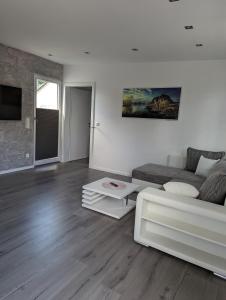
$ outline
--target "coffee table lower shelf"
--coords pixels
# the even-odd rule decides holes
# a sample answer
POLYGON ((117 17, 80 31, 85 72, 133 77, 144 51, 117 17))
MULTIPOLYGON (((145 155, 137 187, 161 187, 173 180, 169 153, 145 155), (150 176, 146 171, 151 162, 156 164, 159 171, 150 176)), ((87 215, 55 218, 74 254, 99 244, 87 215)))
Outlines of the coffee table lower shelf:
POLYGON ((128 199, 128 203, 126 206, 126 201, 106 196, 106 197, 93 204, 82 203, 82 207, 101 213, 117 219, 120 219, 134 209, 136 205, 136 202, 132 200, 128 199))

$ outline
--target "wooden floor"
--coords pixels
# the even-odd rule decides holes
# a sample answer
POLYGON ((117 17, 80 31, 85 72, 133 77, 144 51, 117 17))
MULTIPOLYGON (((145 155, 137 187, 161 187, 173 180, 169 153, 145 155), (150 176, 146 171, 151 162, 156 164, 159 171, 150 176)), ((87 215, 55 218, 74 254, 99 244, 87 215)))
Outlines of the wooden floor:
MULTIPOLYGON (((210 272, 187 263, 151 248, 146 248, 133 242, 134 213, 131 213, 119 221, 81 207, 81 187, 85 184, 111 174, 88 169, 85 160, 70 163, 40 167, 34 170, 0 176, 0 299, 14 300, 28 300, 32 299, 47 300, 85 299, 98 300, 108 299, 115 300, 158 300, 226 300, 226 282, 213 276, 210 272)), ((112 175, 112 177, 128 180, 128 178, 112 175)))

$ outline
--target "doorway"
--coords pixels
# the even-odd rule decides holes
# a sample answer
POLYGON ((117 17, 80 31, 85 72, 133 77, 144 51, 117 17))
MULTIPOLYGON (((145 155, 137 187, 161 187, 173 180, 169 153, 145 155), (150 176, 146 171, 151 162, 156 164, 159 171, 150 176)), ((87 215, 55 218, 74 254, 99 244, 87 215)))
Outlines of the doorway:
POLYGON ((47 78, 40 76, 35 76, 35 108, 34 112, 35 116, 34 120, 35 136, 35 151, 34 155, 35 159, 35 165, 40 165, 60 161, 59 152, 59 142, 60 136, 59 132, 60 124, 60 85, 59 81, 51 80, 47 78))
POLYGON ((63 155, 64 157, 64 161, 71 161, 83 159, 86 159, 89 164, 91 163, 92 153, 94 122, 94 88, 93 84, 80 84, 76 85, 65 85, 64 110, 64 126, 65 124, 64 133, 64 151, 63 155))

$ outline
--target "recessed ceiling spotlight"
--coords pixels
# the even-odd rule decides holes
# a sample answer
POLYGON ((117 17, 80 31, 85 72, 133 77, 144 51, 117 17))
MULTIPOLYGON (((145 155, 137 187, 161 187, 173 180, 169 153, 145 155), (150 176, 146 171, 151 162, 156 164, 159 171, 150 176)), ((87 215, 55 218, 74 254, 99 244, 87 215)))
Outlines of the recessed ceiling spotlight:
POLYGON ((190 25, 183 27, 187 30, 191 30, 195 28, 191 25, 190 25))
POLYGON ((48 52, 48 56, 51 57, 54 55, 50 53, 49 54, 48 52))
POLYGON ((131 50, 135 52, 139 51, 139 49, 137 48, 132 48, 131 50))
POLYGON ((84 54, 89 55, 91 53, 88 51, 84 51, 84 54))
POLYGON ((196 47, 202 47, 204 45, 202 43, 198 43, 197 42, 196 47))

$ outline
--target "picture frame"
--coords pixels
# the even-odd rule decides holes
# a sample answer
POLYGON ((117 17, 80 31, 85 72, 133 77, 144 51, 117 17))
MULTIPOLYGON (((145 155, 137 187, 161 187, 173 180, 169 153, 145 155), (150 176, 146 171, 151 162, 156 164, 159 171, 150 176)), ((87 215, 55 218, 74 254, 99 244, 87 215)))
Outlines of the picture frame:
POLYGON ((181 99, 181 95, 182 87, 162 87, 160 88, 124 88, 123 91, 122 117, 133 118, 144 118, 159 119, 178 120, 181 99))

